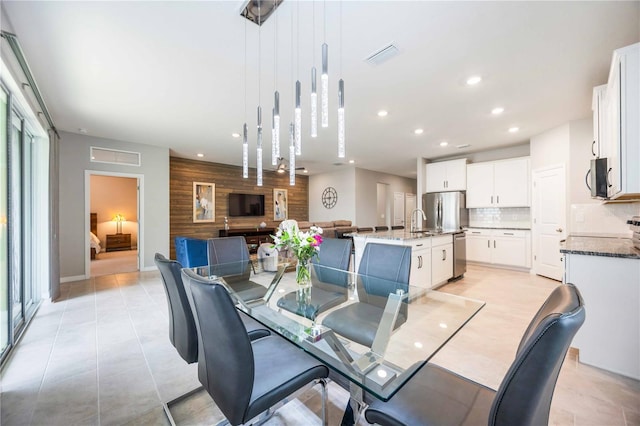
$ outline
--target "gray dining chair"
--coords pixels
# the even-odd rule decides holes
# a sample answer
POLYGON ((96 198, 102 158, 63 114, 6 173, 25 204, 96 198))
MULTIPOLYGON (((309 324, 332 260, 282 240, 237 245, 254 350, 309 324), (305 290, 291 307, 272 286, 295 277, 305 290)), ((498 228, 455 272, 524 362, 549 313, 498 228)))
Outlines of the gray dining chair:
POLYGON ((309 296, 303 304, 299 303, 297 292, 291 292, 278 299, 277 307, 313 320, 321 313, 330 309, 346 301, 348 296, 349 268, 353 242, 349 239, 337 239, 333 238, 323 240, 318 255, 312 258, 313 278, 309 296))
POLYGON ((548 424, 550 407, 558 375, 573 337, 585 320, 585 311, 582 298, 577 288, 571 284, 558 286, 550 295, 534 317, 526 330, 517 350, 515 359, 505 376, 497 391, 491 389, 430 363, 425 364, 407 384, 403 387, 387 402, 374 400, 364 414, 368 422, 383 425, 487 425, 512 425, 535 426, 548 424))
POLYGON ((245 238, 241 236, 229 237, 213 238, 207 239, 209 267, 212 267, 218 275, 224 275, 227 283, 243 301, 257 300, 265 296, 267 288, 250 280, 251 272, 253 265, 249 253, 245 238))
MULTIPOLYGON (((189 364, 196 362, 198 358, 198 343, 196 326, 189 299, 189 294, 186 290, 181 275, 182 266, 178 261, 168 259, 160 253, 156 253, 154 259, 160 273, 167 300, 169 319, 169 338, 171 343, 176 349, 181 358, 189 364)), ((270 335, 270 331, 247 315, 243 313, 241 317, 244 326, 252 340, 270 335)), ((163 404, 165 412, 171 423, 174 424, 170 409, 172 405, 188 397, 203 388, 199 387, 163 404)))
MULTIPOLYGON (((322 324, 348 339, 368 347, 372 345, 390 293, 395 293, 398 289, 408 293, 408 288, 411 260, 411 247, 374 243, 369 243, 365 246, 358 270, 357 289, 359 301, 336 310, 330 313, 322 320, 322 324)), ((407 303, 403 302, 394 325, 394 329, 406 322, 408 314, 407 303)))
POLYGON ((243 326, 237 310, 224 286, 193 274, 186 270, 185 274, 188 280, 194 306, 194 314, 198 331, 198 378, 228 422, 234 425, 251 423, 255 419, 266 416, 293 394, 311 385, 322 384, 322 422, 326 426, 326 382, 329 372, 328 368, 317 360, 283 338, 275 335, 265 337, 252 342, 243 326))

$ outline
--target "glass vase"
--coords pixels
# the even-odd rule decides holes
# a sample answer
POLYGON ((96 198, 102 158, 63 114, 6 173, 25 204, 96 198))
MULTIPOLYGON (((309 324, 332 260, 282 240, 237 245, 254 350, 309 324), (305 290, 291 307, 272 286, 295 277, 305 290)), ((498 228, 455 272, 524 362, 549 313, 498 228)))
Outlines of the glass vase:
POLYGON ((296 267, 296 282, 299 287, 311 287, 311 264, 309 259, 298 259, 296 267))

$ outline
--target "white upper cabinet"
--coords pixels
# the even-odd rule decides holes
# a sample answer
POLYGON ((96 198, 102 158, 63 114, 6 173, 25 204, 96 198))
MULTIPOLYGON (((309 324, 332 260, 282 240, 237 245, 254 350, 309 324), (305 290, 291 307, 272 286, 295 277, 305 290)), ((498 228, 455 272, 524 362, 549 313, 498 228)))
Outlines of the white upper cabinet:
POLYGON ((467 174, 466 159, 459 159, 457 160, 446 161, 435 163, 428 163, 426 166, 426 192, 462 191, 466 190, 467 180, 466 172, 467 174))
POLYGON ((530 207, 530 161, 528 157, 514 159, 472 164, 467 165, 467 185, 466 204, 467 208, 502 207, 530 207))
POLYGON ((609 76, 604 102, 604 122, 599 123, 604 127, 599 131, 604 139, 601 143, 601 156, 608 158, 608 196, 614 199, 637 198, 640 194, 640 133, 640 77, 640 42, 614 51, 613 60, 609 76))
POLYGON ((591 147, 591 155, 596 158, 604 157, 601 152, 601 147, 603 139, 604 123, 604 105, 607 85, 602 85, 594 88, 593 91, 592 103, 593 117, 593 139, 591 147))

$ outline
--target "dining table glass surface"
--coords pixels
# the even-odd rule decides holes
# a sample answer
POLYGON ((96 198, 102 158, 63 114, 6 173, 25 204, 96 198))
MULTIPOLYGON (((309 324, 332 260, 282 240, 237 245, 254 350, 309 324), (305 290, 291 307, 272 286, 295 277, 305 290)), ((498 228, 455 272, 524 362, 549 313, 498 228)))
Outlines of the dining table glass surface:
POLYGON ((301 287, 295 282, 295 268, 289 259, 278 259, 277 268, 265 268, 260 261, 248 261, 189 268, 193 273, 225 286, 237 303, 237 307, 276 333, 286 338, 365 391, 385 402, 447 343, 484 305, 482 301, 315 264, 311 267, 311 286, 301 287), (242 300, 236 292, 247 280, 267 287, 265 297, 255 300, 242 300))

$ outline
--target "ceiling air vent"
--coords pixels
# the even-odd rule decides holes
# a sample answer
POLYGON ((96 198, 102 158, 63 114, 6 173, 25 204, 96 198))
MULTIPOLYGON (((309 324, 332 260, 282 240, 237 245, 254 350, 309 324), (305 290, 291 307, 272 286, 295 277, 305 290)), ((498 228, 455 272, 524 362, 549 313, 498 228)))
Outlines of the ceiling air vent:
POLYGON ((98 147, 90 147, 90 161, 92 162, 114 164, 134 166, 141 166, 141 154, 137 152, 124 151, 98 147))
POLYGON ((397 55, 400 51, 393 43, 389 43, 389 44, 375 51, 367 57, 366 56, 365 61, 373 65, 378 65, 388 60, 397 55))

